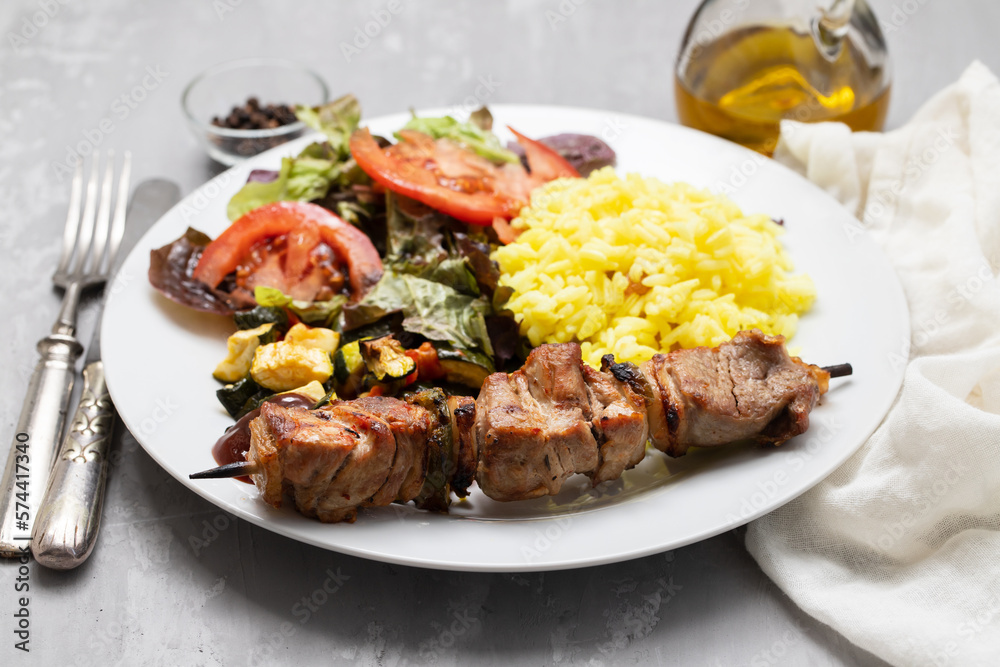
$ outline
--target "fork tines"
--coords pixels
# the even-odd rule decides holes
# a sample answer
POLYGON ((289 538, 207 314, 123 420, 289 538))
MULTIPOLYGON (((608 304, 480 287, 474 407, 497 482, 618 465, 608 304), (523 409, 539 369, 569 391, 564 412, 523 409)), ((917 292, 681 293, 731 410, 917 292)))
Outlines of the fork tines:
POLYGON ((125 216, 131 167, 131 153, 125 150, 116 191, 113 198, 115 158, 113 150, 108 150, 103 178, 100 178, 101 164, 100 150, 94 152, 86 187, 86 198, 83 197, 84 169, 82 160, 76 167, 71 187, 71 194, 64 234, 62 255, 52 280, 63 287, 72 282, 78 282, 83 286, 100 282, 106 279, 120 245, 125 226, 125 216), (112 201, 115 209, 112 216, 112 201))

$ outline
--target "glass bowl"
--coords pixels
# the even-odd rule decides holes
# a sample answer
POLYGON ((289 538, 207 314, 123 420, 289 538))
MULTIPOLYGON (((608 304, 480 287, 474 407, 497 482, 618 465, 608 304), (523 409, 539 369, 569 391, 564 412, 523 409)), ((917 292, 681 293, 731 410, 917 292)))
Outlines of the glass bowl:
POLYGON ((252 58, 223 63, 206 70, 191 81, 182 94, 181 104, 189 124, 197 139, 202 143, 210 157, 227 166, 235 165, 252 156, 303 135, 308 129, 301 121, 269 129, 232 129, 212 125, 212 119, 216 117, 225 118, 235 106, 243 105, 251 97, 256 97, 262 105, 277 104, 316 106, 328 101, 328 88, 320 76, 302 65, 287 60, 264 58, 252 58))

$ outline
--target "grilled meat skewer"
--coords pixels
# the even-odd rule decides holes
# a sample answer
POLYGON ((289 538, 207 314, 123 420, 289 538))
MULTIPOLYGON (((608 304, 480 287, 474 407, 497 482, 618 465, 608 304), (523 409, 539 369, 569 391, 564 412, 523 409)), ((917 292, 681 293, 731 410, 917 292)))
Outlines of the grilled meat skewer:
MULTIPOLYGON (((260 416, 251 422, 251 443, 246 465, 234 474, 250 474, 265 501, 277 507, 287 493, 301 512, 327 522, 355 520, 357 508, 415 500, 418 507, 445 511, 452 491, 463 498, 474 477, 485 494, 502 502, 557 494, 567 478, 579 472, 588 475, 594 484, 614 479, 643 459, 647 442, 671 456, 681 456, 691 447, 709 447, 741 441, 778 445, 808 428, 808 414, 828 388, 829 372, 788 356, 782 337, 767 336, 755 330, 742 332, 717 348, 695 348, 659 355, 644 364, 617 363, 607 354, 599 371, 584 364, 577 343, 542 345, 531 352, 523 368, 511 374, 495 373, 487 378, 477 399, 445 396, 440 390, 424 391, 402 400, 379 396, 338 402, 313 411, 263 403, 260 416)), ((199 476, 215 476, 213 470, 199 476)))

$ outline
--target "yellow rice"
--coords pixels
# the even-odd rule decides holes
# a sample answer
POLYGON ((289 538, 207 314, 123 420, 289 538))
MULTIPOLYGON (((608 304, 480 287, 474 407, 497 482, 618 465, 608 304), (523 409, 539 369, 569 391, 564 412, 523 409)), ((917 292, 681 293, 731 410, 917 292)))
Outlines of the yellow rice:
POLYGON ((784 229, 765 215, 744 215, 730 199, 682 183, 670 184, 633 174, 621 178, 609 167, 592 173, 587 179, 559 179, 537 190, 512 226, 523 231, 518 239, 494 252, 502 273, 501 282, 516 291, 508 303, 531 345, 579 341, 585 361, 597 367, 603 354, 613 353, 619 361, 640 362, 672 349, 721 344, 742 329, 758 328, 767 333, 791 337, 796 331, 799 314, 809 309, 816 293, 808 275, 792 275, 792 263, 779 238, 784 229))

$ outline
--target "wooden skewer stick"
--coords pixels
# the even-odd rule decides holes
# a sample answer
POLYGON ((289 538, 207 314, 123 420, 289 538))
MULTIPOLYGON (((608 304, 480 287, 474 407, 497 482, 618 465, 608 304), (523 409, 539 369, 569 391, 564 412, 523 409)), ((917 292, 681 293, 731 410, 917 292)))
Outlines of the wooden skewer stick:
POLYGON ((230 478, 254 474, 258 472, 257 466, 251 462, 243 461, 239 461, 189 475, 189 479, 209 479, 230 478))
POLYGON ((831 378, 834 378, 853 375, 853 369, 851 364, 847 363, 843 364, 839 364, 825 367, 821 369, 830 374, 831 378))

